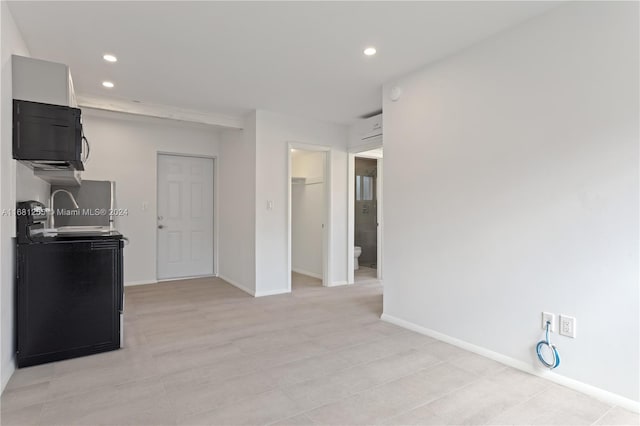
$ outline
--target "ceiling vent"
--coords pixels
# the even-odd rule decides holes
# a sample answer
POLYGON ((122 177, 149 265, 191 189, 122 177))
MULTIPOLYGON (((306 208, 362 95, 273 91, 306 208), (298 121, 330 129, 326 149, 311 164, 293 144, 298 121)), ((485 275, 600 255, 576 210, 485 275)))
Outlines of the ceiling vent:
POLYGON ((380 109, 375 111, 367 113, 359 117, 359 118, 363 119, 367 119, 375 116, 378 115, 382 114, 382 109, 380 109))
POLYGON ((364 120, 366 121, 363 124, 361 135, 361 140, 371 140, 378 137, 382 137, 382 123, 383 117, 382 113, 364 120))

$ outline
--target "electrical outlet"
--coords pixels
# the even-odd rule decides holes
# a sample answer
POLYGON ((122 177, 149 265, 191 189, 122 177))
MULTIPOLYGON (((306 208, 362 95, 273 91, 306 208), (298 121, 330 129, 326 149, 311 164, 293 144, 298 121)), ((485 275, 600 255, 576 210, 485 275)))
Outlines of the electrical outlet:
POLYGON ((559 334, 572 338, 576 338, 576 318, 560 314, 559 319, 559 334))
POLYGON ((542 312, 542 323, 541 325, 543 330, 546 330, 547 322, 550 322, 550 326, 549 329, 551 332, 555 332, 555 314, 547 312, 542 312))

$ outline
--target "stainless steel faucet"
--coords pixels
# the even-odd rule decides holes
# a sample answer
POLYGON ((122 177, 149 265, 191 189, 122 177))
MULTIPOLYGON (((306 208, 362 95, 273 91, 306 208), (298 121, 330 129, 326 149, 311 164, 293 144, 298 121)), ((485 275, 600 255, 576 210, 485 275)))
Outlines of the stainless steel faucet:
POLYGON ((64 189, 59 189, 51 193, 50 200, 50 205, 49 228, 54 228, 55 219, 55 215, 54 200, 57 193, 62 192, 67 194, 71 200, 73 204, 75 209, 79 209, 79 206, 76 201, 73 195, 68 191, 64 189))

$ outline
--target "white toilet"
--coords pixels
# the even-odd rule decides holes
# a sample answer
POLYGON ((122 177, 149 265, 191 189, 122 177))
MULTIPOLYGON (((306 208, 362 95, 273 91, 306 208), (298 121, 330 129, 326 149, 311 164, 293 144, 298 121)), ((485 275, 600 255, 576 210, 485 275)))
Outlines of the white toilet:
POLYGON ((362 248, 358 246, 355 246, 354 249, 354 270, 358 270, 359 268, 359 263, 358 259, 362 252, 362 248))

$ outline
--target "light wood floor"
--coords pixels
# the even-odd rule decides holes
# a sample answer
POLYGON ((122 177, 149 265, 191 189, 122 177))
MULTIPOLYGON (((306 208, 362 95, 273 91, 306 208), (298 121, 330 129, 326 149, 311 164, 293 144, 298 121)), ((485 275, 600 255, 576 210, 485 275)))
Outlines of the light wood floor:
POLYGON ((232 425, 392 424, 638 424, 638 416, 476 355, 380 321, 382 305, 381 286, 372 284, 323 289, 318 280, 295 274, 293 294, 254 299, 219 279, 202 279, 126 288, 126 347, 118 351, 22 369, 15 373, 2 397, 1 424, 83 425, 200 424, 232 425))
POLYGON ((362 283, 370 281, 374 281, 377 280, 377 270, 373 268, 361 266, 358 270, 354 271, 354 281, 357 283, 362 283))

